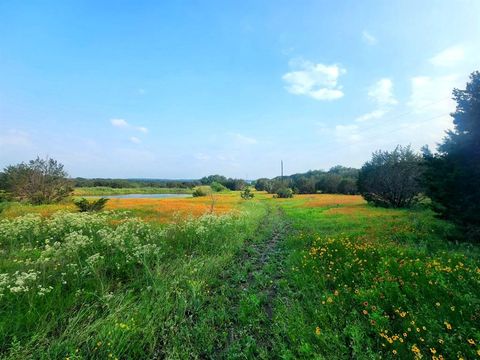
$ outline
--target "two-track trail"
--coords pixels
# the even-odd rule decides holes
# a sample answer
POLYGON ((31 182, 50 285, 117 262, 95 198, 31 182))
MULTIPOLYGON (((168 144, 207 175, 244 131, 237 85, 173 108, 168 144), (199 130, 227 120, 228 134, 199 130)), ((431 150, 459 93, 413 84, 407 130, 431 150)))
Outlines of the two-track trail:
POLYGON ((284 271, 284 263, 285 255, 282 249, 282 241, 289 232, 289 225, 282 210, 278 207, 269 205, 268 210, 253 237, 247 240, 242 248, 237 254, 231 266, 223 271, 218 280, 218 286, 213 289, 211 303, 221 307, 218 311, 223 322, 217 327, 220 335, 213 352, 204 355, 210 358, 269 358, 269 353, 273 346, 274 309, 278 285, 284 271))

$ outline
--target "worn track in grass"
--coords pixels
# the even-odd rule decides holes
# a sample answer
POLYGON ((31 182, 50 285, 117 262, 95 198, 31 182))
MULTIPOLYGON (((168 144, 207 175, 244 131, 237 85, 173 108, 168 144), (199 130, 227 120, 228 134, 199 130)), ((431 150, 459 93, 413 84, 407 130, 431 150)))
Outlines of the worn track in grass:
POLYGON ((282 277, 284 255, 280 243, 289 231, 289 226, 281 209, 276 207, 270 209, 259 226, 256 236, 248 241, 237 256, 234 268, 225 271, 222 275, 226 285, 231 290, 230 294, 232 321, 228 330, 228 337, 223 345, 212 357, 218 358, 228 358, 247 357, 266 358, 273 345, 272 331, 274 312, 274 306, 277 290, 277 282, 282 277))

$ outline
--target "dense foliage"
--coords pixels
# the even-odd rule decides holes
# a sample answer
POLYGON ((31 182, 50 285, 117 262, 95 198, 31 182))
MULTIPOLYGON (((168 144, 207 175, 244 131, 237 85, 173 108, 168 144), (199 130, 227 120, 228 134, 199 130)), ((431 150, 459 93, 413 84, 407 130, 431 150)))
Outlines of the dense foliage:
POLYGON ((361 169, 359 175, 358 184, 360 192, 367 201, 379 206, 399 208, 411 206, 419 199, 419 195, 422 190, 421 182, 422 168, 422 159, 420 155, 413 152, 409 146, 405 147, 397 146, 392 152, 384 151, 373 152, 372 159, 364 164, 361 169))
POLYGON ((246 181, 242 179, 228 178, 224 176, 220 175, 209 175, 211 176, 202 177, 204 178, 200 179, 200 183, 204 185, 210 185, 216 183, 220 184, 232 191, 241 190, 242 190, 248 185, 246 181))
POLYGON ((200 197, 207 196, 211 191, 211 189, 207 186, 199 186, 195 188, 192 193, 193 197, 200 197))
POLYGON ((293 196, 293 190, 289 188, 285 187, 283 187, 278 189, 275 195, 275 197, 280 198, 292 198, 293 196))
POLYGON ((295 193, 304 194, 323 193, 354 194, 358 193, 357 188, 358 169, 350 168, 340 166, 336 166, 327 171, 315 170, 282 177, 284 178, 277 177, 272 179, 262 178, 256 180, 255 185, 256 190, 261 191, 266 191, 269 193, 275 193, 280 189, 284 187, 291 187, 295 193))
POLYGON ((191 188, 199 184, 199 181, 193 180, 174 180, 152 179, 120 179, 98 178, 89 179, 77 177, 78 178, 73 179, 75 187, 83 188, 84 187, 103 187, 119 189, 126 188, 142 188, 146 187, 151 188, 191 188))
POLYGON ((242 199, 247 200, 253 199, 254 195, 250 189, 250 187, 246 187, 241 193, 241 197, 242 199))
POLYGON ((42 159, 38 157, 26 163, 19 163, 21 164, 7 166, 0 175, 0 190, 4 190, 9 193, 15 200, 26 201, 35 204, 42 204, 59 202, 70 195, 73 190, 72 183, 68 178, 68 175, 62 164, 55 160, 50 158, 42 159))
POLYGON ((109 199, 107 198, 100 198, 95 200, 89 200, 85 198, 80 198, 82 199, 75 200, 74 203, 76 205, 80 212, 92 212, 101 211, 105 206, 109 199))
POLYGON ((452 221, 460 227, 466 237, 480 241, 480 72, 473 72, 465 90, 454 89, 453 96, 457 103, 456 111, 452 114, 454 126, 454 131, 448 131, 444 141, 438 146, 438 153, 433 154, 426 148, 424 152, 426 167, 426 180, 427 194, 432 200, 434 209, 441 217, 452 221))

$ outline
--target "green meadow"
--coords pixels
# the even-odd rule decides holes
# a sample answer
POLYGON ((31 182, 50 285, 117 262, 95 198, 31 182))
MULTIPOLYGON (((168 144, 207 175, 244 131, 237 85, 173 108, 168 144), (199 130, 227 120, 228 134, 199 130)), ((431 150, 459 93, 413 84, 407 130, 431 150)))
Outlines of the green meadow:
POLYGON ((207 213, 199 217, 179 217, 166 224, 135 217, 130 212, 119 210, 96 213, 76 213, 69 207, 44 217, 29 211, 0 220, 0 357, 6 359, 80 359, 199 358, 240 359, 268 358, 363 359, 387 358, 472 359, 480 356, 480 252, 476 246, 446 241, 452 232, 451 225, 435 219, 431 211, 421 208, 406 210, 385 209, 368 206, 359 196, 337 195, 319 195, 297 196, 292 199, 275 199, 257 192, 254 199, 242 201, 230 212, 220 215, 207 213))

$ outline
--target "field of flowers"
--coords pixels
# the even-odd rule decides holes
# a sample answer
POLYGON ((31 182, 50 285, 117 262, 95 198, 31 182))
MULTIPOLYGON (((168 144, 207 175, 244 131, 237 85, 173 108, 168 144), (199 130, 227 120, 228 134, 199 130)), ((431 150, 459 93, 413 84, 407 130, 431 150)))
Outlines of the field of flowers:
POLYGON ((332 206, 334 202, 315 209, 306 203, 301 207, 298 199, 286 203, 287 212, 298 231, 285 243, 290 255, 286 264, 291 270, 282 283, 281 300, 277 304, 278 338, 287 338, 290 345, 281 352, 280 356, 335 358, 388 358, 469 359, 480 358, 480 250, 471 244, 455 245, 444 240, 450 230, 449 226, 434 219, 429 211, 421 210, 393 210, 373 208, 363 205, 332 206))
MULTIPOLYGON (((147 221, 152 222, 168 223, 171 222, 179 217, 200 216, 206 213, 223 214, 231 212, 240 209, 243 202, 238 193, 226 193, 224 194, 216 194, 212 197, 210 196, 198 197, 157 199, 153 198, 121 198, 109 199, 106 205, 106 210, 118 211, 119 210, 126 210, 135 216, 147 221)), ((48 217, 61 210, 71 212, 76 212, 77 210, 72 201, 67 200, 63 203, 55 204, 39 205, 35 206, 22 203, 11 203, 0 213, 2 217, 12 219, 22 215, 35 213, 44 217, 48 217)), ((260 197, 265 196, 260 193, 260 197)))
POLYGON ((163 226, 144 222, 123 212, 106 212, 95 214, 58 212, 46 218, 31 214, 11 219, 0 220, 0 335, 0 357, 16 359, 37 358, 128 358, 163 357, 175 352, 177 346, 175 334, 189 316, 197 311, 208 294, 208 284, 232 258, 233 254, 252 233, 263 210, 252 205, 248 215, 242 214, 216 216, 207 214, 197 218, 179 219, 169 225, 163 226))
POLYGON ((426 209, 396 210, 370 207, 360 197, 337 195, 303 195, 290 199, 274 199, 269 195, 258 193, 252 201, 241 200, 238 192, 218 195, 212 212, 208 197, 196 199, 122 199, 110 202, 107 210, 96 214, 76 213, 69 205, 39 206, 14 205, 0 216, 0 359, 52 359, 229 358, 404 359, 480 359, 480 249, 474 245, 446 240, 453 234, 451 226, 437 219, 426 209))

